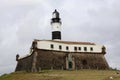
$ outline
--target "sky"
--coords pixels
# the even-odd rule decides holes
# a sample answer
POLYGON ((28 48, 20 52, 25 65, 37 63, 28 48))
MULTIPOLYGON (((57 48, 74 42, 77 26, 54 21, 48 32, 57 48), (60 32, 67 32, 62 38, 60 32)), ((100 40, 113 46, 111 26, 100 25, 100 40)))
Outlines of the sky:
POLYGON ((120 38, 119 34, 120 30, 120 0, 0 0, 0 74, 14 72, 15 68, 17 64, 16 60, 16 54, 19 54, 20 56, 24 56, 28 54, 33 40, 36 39, 51 39, 51 28, 50 21, 52 17, 52 13, 56 8, 60 14, 61 19, 62 23, 61 29, 62 36, 62 40, 70 41, 89 42, 93 42, 105 45, 106 49, 106 53, 105 57, 110 67, 120 69, 120 48, 120 38))

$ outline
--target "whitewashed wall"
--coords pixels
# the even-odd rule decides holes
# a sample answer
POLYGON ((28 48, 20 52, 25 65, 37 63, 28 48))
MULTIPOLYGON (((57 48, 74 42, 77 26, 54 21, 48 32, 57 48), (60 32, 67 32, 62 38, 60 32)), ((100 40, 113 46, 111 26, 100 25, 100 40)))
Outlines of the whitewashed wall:
POLYGON ((61 24, 57 22, 53 22, 55 23, 52 23, 52 31, 61 31, 61 26, 60 28, 61 24))
POLYGON ((70 52, 102 52, 102 49, 103 45, 97 45, 99 44, 93 45, 87 45, 75 44, 77 45, 73 44, 68 44, 56 42, 50 41, 39 41, 37 42, 37 46, 39 49, 43 49, 52 50, 63 51, 70 52), (55 45, 54 46, 54 48, 53 49, 51 48, 51 44, 55 45), (61 50, 59 49, 59 45, 63 46, 62 47, 62 49, 61 50), (66 50, 66 46, 70 47, 69 48, 69 50, 66 50), (74 47, 77 47, 77 51, 74 50, 74 47), (87 51, 84 50, 84 47, 87 47, 87 51), (90 50, 91 46, 93 49, 93 51, 90 50), (81 47, 81 50, 78 49, 78 47, 81 47))

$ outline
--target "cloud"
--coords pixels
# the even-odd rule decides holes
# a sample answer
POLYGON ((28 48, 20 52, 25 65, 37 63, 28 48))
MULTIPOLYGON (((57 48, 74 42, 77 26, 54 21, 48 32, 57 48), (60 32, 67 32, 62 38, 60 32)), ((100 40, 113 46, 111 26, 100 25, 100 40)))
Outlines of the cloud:
POLYGON ((120 1, 118 0, 67 0, 54 0, 56 1, 50 0, 0 0, 0 52, 1 50, 0 56, 1 54, 0 63, 0 69, 1 73, 0 74, 3 73, 7 72, 14 71, 16 63, 15 58, 16 54, 20 53, 20 56, 23 56, 29 53, 29 49, 31 45, 32 40, 35 39, 51 39, 51 28, 50 21, 52 12, 57 8, 60 13, 60 14, 62 22, 62 27, 61 25, 62 31, 62 39, 64 40, 79 41, 83 41, 94 42, 103 44, 107 47, 107 51, 106 58, 110 66, 115 68, 115 67, 120 69, 119 65, 119 60, 120 53, 119 55, 120 39, 119 34, 120 26, 120 22, 119 24, 120 18, 120 8, 119 10, 120 5, 120 1), (5 66, 9 66, 10 67, 5 67, 5 66), (6 61, 6 63, 3 62, 6 61))
POLYGON ((35 4, 42 3, 40 4, 44 3, 44 0, 33 0, 35 1, 31 0, 0 0, 1 5, 4 6, 14 6, 25 5, 29 5, 33 4, 31 5, 35 4))

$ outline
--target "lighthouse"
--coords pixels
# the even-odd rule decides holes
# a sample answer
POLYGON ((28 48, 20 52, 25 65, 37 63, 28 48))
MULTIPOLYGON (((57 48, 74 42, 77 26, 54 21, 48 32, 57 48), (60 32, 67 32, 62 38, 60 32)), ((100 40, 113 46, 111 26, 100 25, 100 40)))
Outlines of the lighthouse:
POLYGON ((52 28, 52 40, 61 40, 61 20, 59 16, 59 12, 55 9, 55 10, 52 14, 51 24, 52 28))

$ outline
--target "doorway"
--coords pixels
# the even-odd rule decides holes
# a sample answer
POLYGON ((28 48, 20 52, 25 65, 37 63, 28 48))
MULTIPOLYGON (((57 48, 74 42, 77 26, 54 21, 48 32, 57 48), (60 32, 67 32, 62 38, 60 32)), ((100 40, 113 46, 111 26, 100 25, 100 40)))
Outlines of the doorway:
POLYGON ((69 62, 69 69, 72 69, 73 67, 73 66, 72 62, 69 62))

